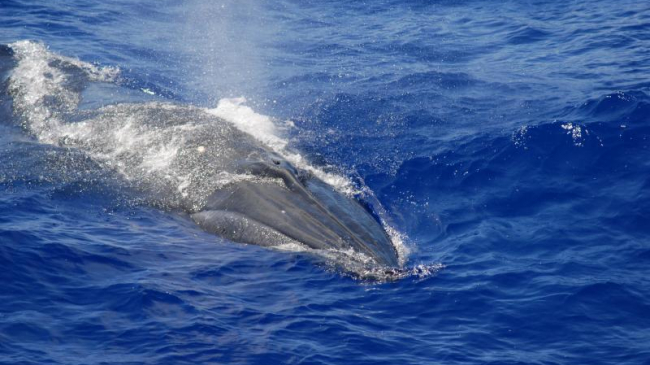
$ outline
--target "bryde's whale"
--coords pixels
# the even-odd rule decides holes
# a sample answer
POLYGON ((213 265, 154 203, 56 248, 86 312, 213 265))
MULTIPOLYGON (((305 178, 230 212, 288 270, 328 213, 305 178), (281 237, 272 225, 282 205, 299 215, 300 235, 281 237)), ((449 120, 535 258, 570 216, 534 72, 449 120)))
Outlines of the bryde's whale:
MULTIPOLYGON (((103 168, 116 172, 132 185, 166 208, 183 210, 203 229, 236 242, 272 247, 293 244, 305 246, 317 252, 353 252, 366 265, 397 268, 400 264, 397 250, 373 212, 357 200, 342 193, 305 168, 289 162, 280 152, 207 109, 163 101, 154 98, 133 104, 133 88, 126 88, 120 83, 117 69, 99 67, 52 53, 41 43, 22 41, 0 48, 0 62, 4 93, 12 98, 14 113, 22 126, 39 141, 65 149, 71 148, 84 152, 103 168), (108 96, 118 98, 114 101, 105 101, 108 96)), ((73 164, 66 168, 74 173, 73 164)))

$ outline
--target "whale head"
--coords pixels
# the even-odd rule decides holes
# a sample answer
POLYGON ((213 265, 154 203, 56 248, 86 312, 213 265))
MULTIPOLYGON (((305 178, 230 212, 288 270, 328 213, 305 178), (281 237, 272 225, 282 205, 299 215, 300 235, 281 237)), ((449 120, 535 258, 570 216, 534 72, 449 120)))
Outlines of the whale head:
POLYGON ((274 158, 269 161, 244 163, 241 167, 242 172, 261 178, 230 183, 212 194, 203 210, 192 215, 193 220, 206 230, 234 241, 265 246, 273 246, 285 243, 296 242, 315 250, 334 250, 345 251, 352 250, 363 255, 377 265, 394 267, 398 266, 398 256, 394 246, 382 226, 369 211, 357 201, 340 193, 319 179, 295 168, 281 158, 274 158))

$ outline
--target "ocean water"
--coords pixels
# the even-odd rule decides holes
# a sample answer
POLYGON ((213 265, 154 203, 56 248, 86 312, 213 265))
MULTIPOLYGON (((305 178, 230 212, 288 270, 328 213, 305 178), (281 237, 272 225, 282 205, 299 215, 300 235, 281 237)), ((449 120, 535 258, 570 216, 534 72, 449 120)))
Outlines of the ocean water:
POLYGON ((450 1, 380 0, 368 2, 294 0, 84 1, 0 0, 0 364, 649 364, 650 357, 650 4, 646 1, 450 1), (217 157, 207 162, 190 153, 198 145, 218 150, 218 135, 207 114, 221 118, 280 153, 298 167, 312 171, 343 193, 362 190, 375 200, 375 209, 403 255, 405 275, 398 278, 369 278, 306 252, 238 244, 200 230, 186 213, 200 208, 211 191, 238 177, 224 173, 217 157))

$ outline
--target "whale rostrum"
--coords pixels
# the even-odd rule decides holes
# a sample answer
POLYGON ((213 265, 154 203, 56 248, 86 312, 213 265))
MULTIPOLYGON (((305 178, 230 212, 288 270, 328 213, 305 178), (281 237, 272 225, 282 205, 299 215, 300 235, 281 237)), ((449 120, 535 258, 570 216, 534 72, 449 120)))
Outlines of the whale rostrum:
POLYGON ((191 215, 196 223, 206 230, 235 241, 265 246, 271 246, 284 243, 297 242, 316 250, 353 250, 366 256, 379 265, 398 266, 397 253, 390 239, 382 227, 372 215, 355 200, 344 195, 317 178, 296 169, 275 155, 271 161, 246 162, 242 167, 242 171, 265 179, 235 182, 215 191, 209 198, 204 210, 191 215))

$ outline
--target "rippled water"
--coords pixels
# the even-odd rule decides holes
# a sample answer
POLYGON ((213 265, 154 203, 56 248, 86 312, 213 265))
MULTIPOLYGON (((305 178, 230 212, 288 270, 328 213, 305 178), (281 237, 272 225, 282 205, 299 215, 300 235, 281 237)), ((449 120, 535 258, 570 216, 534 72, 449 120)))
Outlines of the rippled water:
MULTIPOLYGON (((173 204, 173 196, 151 188, 146 176, 133 169, 128 156, 160 155, 152 144, 130 145, 97 136, 107 119, 96 118, 87 140, 115 153, 113 161, 127 160, 126 170, 106 168, 106 160, 87 147, 59 139, 82 127, 71 120, 61 126, 41 109, 27 107, 27 119, 10 88, 11 80, 46 66, 33 63, 19 73, 15 54, 0 48, 0 267, 0 362, 80 364, 111 363, 311 363, 640 364, 650 363, 650 284, 650 174, 650 5, 642 1, 603 2, 376 1, 368 4, 333 1, 189 1, 97 2, 76 0, 62 3, 4 0, 0 3, 0 44, 31 40, 51 54, 101 69, 120 69, 119 83, 94 83, 81 93, 80 107, 92 116, 96 108, 117 103, 170 103, 219 111, 221 117, 259 123, 251 130, 270 144, 286 143, 303 163, 336 178, 330 183, 367 187, 385 210, 386 218, 410 250, 405 267, 414 273, 398 281, 365 281, 317 256, 233 243, 203 231, 173 204)), ((75 83, 63 89, 38 87, 33 78, 21 89, 44 93, 46 106, 64 99, 75 83)), ((207 176, 206 192, 216 180, 210 167, 198 164, 194 176, 207 176)), ((174 133, 153 131, 147 141, 173 141, 174 133)))

